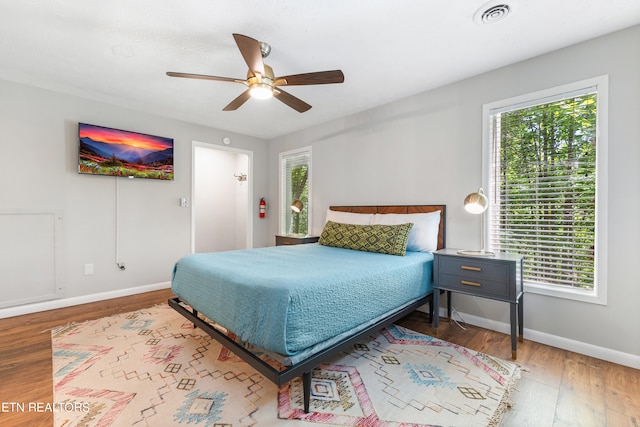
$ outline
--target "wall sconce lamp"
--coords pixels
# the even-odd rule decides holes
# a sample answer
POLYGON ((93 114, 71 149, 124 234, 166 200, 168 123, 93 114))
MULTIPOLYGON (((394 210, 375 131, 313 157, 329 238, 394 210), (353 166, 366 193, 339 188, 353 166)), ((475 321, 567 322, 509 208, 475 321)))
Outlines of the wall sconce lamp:
POLYGON ((477 192, 467 195, 464 201, 464 206, 466 211, 473 214, 481 214, 481 250, 459 250, 458 253, 460 254, 474 256, 492 256, 495 254, 489 251, 485 251, 485 221, 484 214, 488 206, 488 198, 486 197, 482 188, 480 188, 477 192))

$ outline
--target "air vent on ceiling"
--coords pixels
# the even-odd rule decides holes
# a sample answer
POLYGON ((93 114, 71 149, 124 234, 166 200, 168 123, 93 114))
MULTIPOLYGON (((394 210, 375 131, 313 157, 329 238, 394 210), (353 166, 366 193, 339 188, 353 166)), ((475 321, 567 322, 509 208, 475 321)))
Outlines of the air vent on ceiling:
POLYGON ((487 3, 477 10, 474 16, 474 20, 478 23, 484 24, 488 24, 498 22, 504 19, 508 16, 511 11, 511 7, 509 5, 505 4, 487 3))

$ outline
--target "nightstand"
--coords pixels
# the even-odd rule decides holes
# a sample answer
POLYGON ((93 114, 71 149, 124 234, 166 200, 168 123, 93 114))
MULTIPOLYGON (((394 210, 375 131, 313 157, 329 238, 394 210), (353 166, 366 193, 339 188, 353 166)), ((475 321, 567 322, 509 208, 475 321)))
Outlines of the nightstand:
POLYGON ((319 241, 319 236, 304 236, 302 237, 296 236, 276 235, 276 246, 287 245, 294 245, 311 243, 315 243, 319 241))
MULTIPOLYGON (((510 313, 512 357, 515 361, 517 354, 517 335, 523 342, 523 256, 509 253, 498 253, 490 257, 479 257, 460 254, 454 249, 445 249, 434 252, 434 304, 436 312, 434 318, 433 325, 437 332, 439 321, 438 311, 440 290, 446 291, 449 303, 451 299, 451 291, 510 303, 510 313)), ((449 309, 448 316, 452 314, 449 309)))

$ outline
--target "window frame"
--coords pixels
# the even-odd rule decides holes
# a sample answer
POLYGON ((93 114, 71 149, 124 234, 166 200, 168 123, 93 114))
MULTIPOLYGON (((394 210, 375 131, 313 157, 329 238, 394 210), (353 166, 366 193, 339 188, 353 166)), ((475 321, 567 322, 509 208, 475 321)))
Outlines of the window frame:
POLYGON ((308 156, 308 171, 307 186, 308 202, 304 207, 307 211, 307 228, 306 235, 310 234, 312 227, 312 150, 311 146, 308 146, 279 153, 279 218, 278 235, 288 235, 287 224, 287 217, 291 212, 290 205, 292 201, 287 200, 288 191, 285 187, 286 183, 284 179, 285 169, 285 163, 287 158, 299 156, 305 154, 308 156))
MULTIPOLYGON (((592 289, 579 289, 559 286, 524 282, 524 292, 603 305, 607 305, 608 212, 608 75, 604 75, 506 99, 489 103, 483 105, 482 121, 482 181, 484 188, 490 188, 491 182, 492 129, 491 122, 491 114, 497 110, 519 109, 551 102, 558 100, 591 88, 596 87, 597 98, 596 115, 596 184, 594 285, 592 289)), ((485 216, 485 241, 489 242, 489 222, 492 215, 489 210, 485 216)))

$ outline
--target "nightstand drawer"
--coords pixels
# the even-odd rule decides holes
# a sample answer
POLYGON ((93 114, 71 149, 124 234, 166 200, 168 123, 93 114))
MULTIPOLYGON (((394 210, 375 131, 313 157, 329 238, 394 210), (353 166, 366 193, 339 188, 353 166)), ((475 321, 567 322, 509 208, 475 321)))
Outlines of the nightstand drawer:
POLYGON ((439 261, 439 269, 441 274, 456 275, 464 275, 468 280, 475 281, 503 281, 508 282, 509 278, 509 265, 505 263, 497 263, 495 262, 456 257, 442 257, 439 261))
POLYGON ((440 271, 438 283, 438 288, 448 290, 474 294, 480 296, 491 296, 505 299, 510 297, 510 288, 508 280, 492 280, 489 275, 485 274, 467 274, 463 275, 444 272, 440 271))

